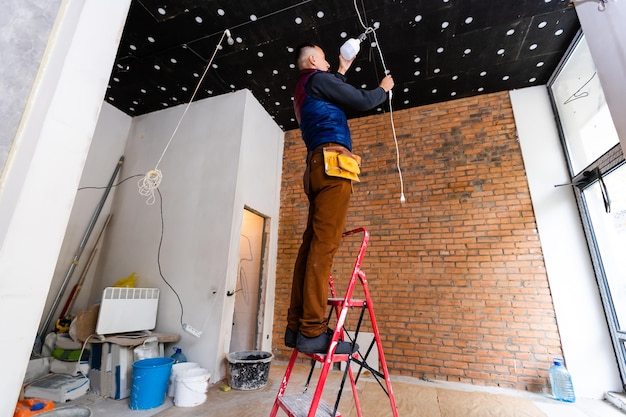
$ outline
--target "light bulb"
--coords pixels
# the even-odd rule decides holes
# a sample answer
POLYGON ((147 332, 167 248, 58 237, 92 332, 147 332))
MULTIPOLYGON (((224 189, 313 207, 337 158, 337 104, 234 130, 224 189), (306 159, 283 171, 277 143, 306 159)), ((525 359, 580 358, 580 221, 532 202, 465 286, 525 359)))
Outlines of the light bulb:
POLYGON ((224 32, 227 38, 227 44, 231 46, 235 43, 232 37, 229 29, 226 29, 225 32, 224 32))
POLYGON ((340 48, 340 52, 344 59, 349 61, 353 59, 357 55, 360 50, 360 43, 366 38, 366 34, 364 33, 359 35, 358 39, 351 38, 346 41, 340 48))

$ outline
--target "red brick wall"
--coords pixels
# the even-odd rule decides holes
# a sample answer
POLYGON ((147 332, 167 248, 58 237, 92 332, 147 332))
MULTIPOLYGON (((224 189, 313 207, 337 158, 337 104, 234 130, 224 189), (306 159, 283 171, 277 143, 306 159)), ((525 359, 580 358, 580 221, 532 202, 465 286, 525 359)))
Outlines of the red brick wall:
MULTIPOLYGON (((551 357, 561 355, 561 345, 508 93, 503 92, 394 112, 406 202, 400 205, 400 186, 389 113, 351 120, 354 151, 363 157, 361 182, 355 185, 346 229, 366 227, 372 235, 363 266, 371 289, 387 362, 391 374, 540 391, 548 391, 548 369, 551 357)), ((307 204, 301 182, 305 150, 298 130, 287 132, 285 140, 278 250, 274 339, 274 351, 280 359, 286 359, 289 352, 282 343, 290 291, 292 269, 306 220, 307 204)), ((359 237, 347 240, 335 259, 333 273, 341 293, 352 269, 359 237)))

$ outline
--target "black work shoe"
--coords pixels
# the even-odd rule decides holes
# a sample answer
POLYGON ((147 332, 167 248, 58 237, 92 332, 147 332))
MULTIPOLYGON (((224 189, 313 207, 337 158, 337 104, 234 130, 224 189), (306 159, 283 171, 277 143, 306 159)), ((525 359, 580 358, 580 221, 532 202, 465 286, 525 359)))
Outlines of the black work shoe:
MULTIPOLYGON (((314 353, 327 353, 332 337, 333 333, 327 331, 315 337, 307 337, 298 332, 296 346, 297 350, 303 353, 313 354, 314 353)), ((335 350, 335 354, 350 354, 356 352, 359 347, 355 342, 354 346, 345 341, 339 340, 335 350)))
POLYGON ((296 346, 298 333, 294 331, 287 327, 285 332, 284 339, 284 345, 290 348, 295 348, 296 346))

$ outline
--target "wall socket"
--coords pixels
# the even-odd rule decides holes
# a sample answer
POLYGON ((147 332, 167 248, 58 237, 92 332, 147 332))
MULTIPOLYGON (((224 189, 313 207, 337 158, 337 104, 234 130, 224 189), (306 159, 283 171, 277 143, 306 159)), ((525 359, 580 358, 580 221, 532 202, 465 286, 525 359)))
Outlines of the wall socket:
POLYGON ((187 333, 197 338, 200 338, 202 331, 198 330, 194 328, 190 325, 186 323, 185 322, 182 326, 183 330, 187 333))

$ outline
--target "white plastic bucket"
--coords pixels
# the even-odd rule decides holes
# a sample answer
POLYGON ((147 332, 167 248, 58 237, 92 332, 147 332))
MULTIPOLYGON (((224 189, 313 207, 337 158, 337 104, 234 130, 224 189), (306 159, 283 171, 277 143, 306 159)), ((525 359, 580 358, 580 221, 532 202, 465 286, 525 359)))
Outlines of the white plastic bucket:
POLYGON ((168 393, 166 394, 170 397, 175 397, 176 387, 176 380, 178 375, 188 370, 200 367, 198 363, 190 362, 182 362, 173 364, 172 369, 169 380, 168 393))
POLYGON ((208 389, 208 383, 210 376, 210 374, 207 369, 199 368, 194 368, 183 372, 177 376, 176 383, 176 388, 174 402, 175 406, 180 407, 193 407, 204 403, 207 397, 206 393, 208 389))

